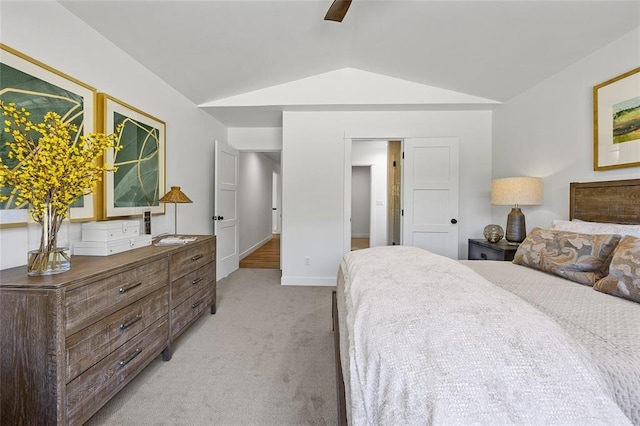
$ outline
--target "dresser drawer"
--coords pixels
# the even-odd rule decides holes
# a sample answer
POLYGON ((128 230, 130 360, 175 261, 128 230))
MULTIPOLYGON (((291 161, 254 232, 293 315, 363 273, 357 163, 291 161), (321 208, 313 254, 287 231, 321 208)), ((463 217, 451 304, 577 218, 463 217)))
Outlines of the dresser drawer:
POLYGON ((485 240, 475 239, 469 239, 468 250, 468 260, 485 260, 508 261, 512 261, 519 245, 501 241, 497 243, 490 243, 485 240))
POLYGON ((121 389, 167 346, 168 326, 168 321, 160 320, 112 353, 107 357, 69 383, 66 388, 66 406, 68 415, 67 424, 81 424, 94 414, 100 406, 114 395, 121 389))
POLYGON ((209 285, 208 287, 202 289, 177 306, 172 310, 171 329, 171 336, 175 337, 195 318, 209 306, 211 305, 212 298, 215 294, 209 285))
POLYGON ((168 319, 168 293, 166 287, 154 292, 126 307, 68 337, 66 341, 66 347, 67 383, 95 364, 142 331, 161 318, 168 319))
POLYGON ((171 281, 178 279, 186 274, 207 264, 215 261, 215 247, 214 240, 210 240, 203 243, 196 242, 187 244, 187 248, 171 256, 171 281))
POLYGON ((171 283, 171 296, 172 304, 174 307, 182 303, 185 299, 203 288, 210 288, 211 285, 215 283, 215 263, 210 263, 182 277, 171 283))
POLYGON ((168 264, 166 259, 161 259, 111 276, 107 278, 67 291, 65 304, 66 318, 66 330, 68 334, 72 334, 100 319, 132 303, 168 283, 168 264))

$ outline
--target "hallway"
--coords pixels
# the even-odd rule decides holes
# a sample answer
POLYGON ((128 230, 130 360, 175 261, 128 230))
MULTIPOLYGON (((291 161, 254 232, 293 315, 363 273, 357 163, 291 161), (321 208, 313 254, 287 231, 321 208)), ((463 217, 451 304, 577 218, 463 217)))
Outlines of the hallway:
POLYGON ((280 234, 273 234, 273 238, 260 247, 248 256, 239 261, 239 268, 249 268, 272 269, 280 269, 280 234))

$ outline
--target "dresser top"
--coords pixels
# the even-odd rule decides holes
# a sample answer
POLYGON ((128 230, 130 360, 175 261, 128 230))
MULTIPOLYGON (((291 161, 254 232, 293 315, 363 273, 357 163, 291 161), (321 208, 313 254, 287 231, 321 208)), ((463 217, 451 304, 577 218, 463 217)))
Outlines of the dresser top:
POLYGON ((3 270, 0 270, 0 289, 15 288, 25 288, 40 289, 44 288, 55 289, 100 278, 104 275, 112 274, 115 267, 124 270, 135 267, 141 262, 147 262, 167 257, 169 253, 181 251, 207 241, 215 240, 215 236, 207 235, 197 235, 197 240, 183 245, 165 246, 159 247, 152 245, 108 256, 86 256, 72 255, 71 260, 71 269, 63 273, 44 276, 27 276, 26 265, 3 270))

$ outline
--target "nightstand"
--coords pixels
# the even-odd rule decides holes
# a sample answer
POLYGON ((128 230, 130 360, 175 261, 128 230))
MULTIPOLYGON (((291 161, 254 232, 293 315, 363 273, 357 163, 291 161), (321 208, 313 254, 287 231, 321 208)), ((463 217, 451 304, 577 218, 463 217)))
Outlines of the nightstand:
POLYGON ((496 243, 492 243, 484 239, 468 239, 468 260, 487 260, 508 261, 512 261, 519 245, 519 243, 510 244, 506 240, 502 240, 496 243))

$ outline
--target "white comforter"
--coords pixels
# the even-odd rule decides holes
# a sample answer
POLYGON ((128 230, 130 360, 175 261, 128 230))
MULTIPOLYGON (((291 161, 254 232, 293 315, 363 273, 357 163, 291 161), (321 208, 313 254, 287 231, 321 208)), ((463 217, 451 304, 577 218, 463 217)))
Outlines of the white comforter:
POLYGON ((350 425, 499 424, 603 424, 622 425, 630 423, 613 401, 605 384, 583 348, 572 340, 555 322, 516 296, 495 286, 457 262, 413 247, 394 246, 355 251, 345 256, 341 265, 339 288, 341 339, 348 350, 341 352, 350 425))

